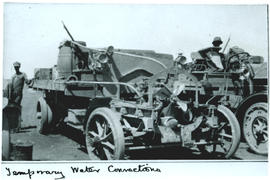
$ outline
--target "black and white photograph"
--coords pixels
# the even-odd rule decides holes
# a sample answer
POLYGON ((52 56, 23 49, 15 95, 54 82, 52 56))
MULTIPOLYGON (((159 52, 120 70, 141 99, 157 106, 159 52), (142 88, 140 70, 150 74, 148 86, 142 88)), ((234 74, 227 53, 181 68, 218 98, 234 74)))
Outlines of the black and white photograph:
MULTIPOLYGON (((226 163, 232 162, 263 162, 268 164, 268 125, 269 57, 268 16, 269 6, 265 4, 168 4, 50 3, 3 2, 2 105, 2 163, 29 162, 115 162, 180 162, 198 161, 203 162, 214 161, 226 163)), ((5 168, 6 179, 15 178, 14 174, 25 173, 5 168)), ((115 164, 108 167, 108 171, 131 171, 117 168, 115 164)), ((148 168, 152 171, 160 171, 145 163, 138 170, 148 168)), ((33 171, 32 179, 38 179, 39 171, 33 171)), ((16 176, 16 178, 31 178, 30 170, 27 176, 16 176)))

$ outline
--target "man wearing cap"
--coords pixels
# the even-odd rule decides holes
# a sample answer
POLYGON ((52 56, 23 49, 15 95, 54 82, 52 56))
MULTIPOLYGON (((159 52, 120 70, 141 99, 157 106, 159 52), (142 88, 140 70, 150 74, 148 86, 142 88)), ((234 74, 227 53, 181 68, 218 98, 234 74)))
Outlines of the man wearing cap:
MULTIPOLYGON (((18 62, 14 62, 13 65, 15 70, 15 74, 12 77, 11 82, 9 86, 10 86, 10 90, 8 98, 9 100, 9 104, 12 104, 18 107, 20 110, 21 112, 21 103, 23 95, 23 91, 24 83, 29 84, 30 82, 27 78, 26 74, 22 72, 20 72, 20 68, 21 64, 18 62)), ((17 132, 20 130, 21 126, 21 117, 19 117, 19 120, 17 128, 17 132)))
POLYGON ((15 104, 20 106, 21 104, 23 87, 24 87, 24 83, 26 83, 28 84, 29 82, 25 73, 21 72, 20 71, 20 63, 18 62, 14 62, 16 63, 13 63, 14 68, 16 73, 13 75, 11 83, 11 95, 10 102, 15 103, 15 104))

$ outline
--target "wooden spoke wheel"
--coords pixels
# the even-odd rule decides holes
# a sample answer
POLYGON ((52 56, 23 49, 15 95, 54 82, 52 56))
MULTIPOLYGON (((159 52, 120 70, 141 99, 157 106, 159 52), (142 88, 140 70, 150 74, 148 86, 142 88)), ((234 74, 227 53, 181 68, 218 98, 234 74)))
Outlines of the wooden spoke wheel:
POLYGON ((244 137, 249 146, 254 152, 258 154, 267 155, 268 153, 268 134, 267 103, 265 102, 257 102, 249 107, 245 113, 243 124, 243 131, 244 137))
POLYGON ((218 119, 218 127, 213 129, 212 129, 210 137, 211 136, 212 136, 210 145, 200 145, 199 144, 198 149, 204 153, 214 155, 214 157, 221 158, 229 158, 234 154, 238 147, 240 142, 240 127, 238 122, 235 116, 229 109, 222 105, 219 105, 217 109, 216 110, 215 114, 218 119))
POLYGON ((86 126, 85 132, 86 136, 86 143, 87 149, 90 159, 101 160, 123 159, 124 155, 125 146, 124 141, 124 135, 122 127, 120 121, 121 116, 111 110, 107 108, 98 108, 93 111, 88 119, 86 126))
POLYGON ((52 122, 52 117, 53 119, 52 112, 52 111, 50 107, 47 103, 45 99, 42 96, 38 101, 36 109, 37 128, 37 129, 40 134, 44 134, 48 133, 50 127, 49 127, 52 122))

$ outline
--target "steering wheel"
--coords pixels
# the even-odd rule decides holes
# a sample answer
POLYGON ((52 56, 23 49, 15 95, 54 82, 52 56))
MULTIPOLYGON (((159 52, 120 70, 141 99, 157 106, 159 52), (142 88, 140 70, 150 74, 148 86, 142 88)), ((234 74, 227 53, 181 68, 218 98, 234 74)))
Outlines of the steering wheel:
MULTIPOLYGON (((241 87, 241 88, 243 92, 241 93, 245 96, 247 96, 253 93, 254 92, 253 85, 252 77, 254 76, 254 72, 252 68, 249 64, 246 64, 246 66, 251 74, 251 80, 250 78, 246 79, 243 82, 243 86, 245 87, 241 87)), ((229 66, 231 62, 231 59, 236 56, 239 58, 239 55, 247 55, 245 59, 240 61, 239 63, 241 64, 242 63, 250 57, 250 54, 246 52, 240 52, 242 53, 237 53, 229 57, 228 59, 226 72, 228 72, 229 68, 230 68, 229 66)))
POLYGON ((246 57, 250 57, 250 54, 246 52, 239 52, 241 53, 237 53, 229 57, 226 65, 226 71, 230 70, 229 69, 230 62, 232 58, 237 56, 239 59, 239 55, 243 55, 241 54, 246 55, 248 56, 246 57))

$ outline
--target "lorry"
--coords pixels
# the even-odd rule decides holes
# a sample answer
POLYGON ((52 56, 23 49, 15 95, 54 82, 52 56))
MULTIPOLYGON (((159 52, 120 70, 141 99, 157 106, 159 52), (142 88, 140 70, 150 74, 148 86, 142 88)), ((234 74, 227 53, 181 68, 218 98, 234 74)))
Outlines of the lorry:
MULTIPOLYGON (((230 158, 238 148, 240 141, 240 128, 237 118, 229 108, 221 104, 200 101, 200 83, 188 75, 184 83, 179 83, 181 76, 173 76, 171 72, 176 71, 176 67, 172 65, 173 59, 171 55, 156 53, 152 51, 116 49, 112 46, 105 48, 96 49, 87 47, 85 42, 75 41, 65 26, 64 27, 72 39, 60 43, 57 65, 51 68, 39 68, 35 70, 35 76, 30 87, 34 89, 43 91, 43 96, 38 100, 36 108, 36 115, 38 131, 42 134, 48 134, 63 122, 83 132, 85 136, 85 143, 90 159, 99 159, 103 160, 114 159, 124 159, 126 151, 141 149, 160 148, 175 146, 205 150, 219 158, 230 158), (194 93, 187 95, 191 98, 185 99, 183 94, 192 83, 196 88, 194 93)), ((182 74, 188 74, 184 70, 182 74)))
MULTIPOLYGON (((219 52, 220 48, 218 47, 210 47, 191 53, 192 62, 188 63, 179 61, 176 65, 179 67, 177 72, 170 72, 171 76, 178 76, 179 84, 186 83, 186 79, 191 79, 200 85, 197 85, 190 83, 183 94, 181 99, 186 100, 191 98, 190 94, 193 94, 199 90, 199 101, 202 103, 222 104, 234 112, 239 122, 242 132, 242 136, 249 146, 252 151, 258 154, 267 155, 268 153, 268 95, 267 64, 261 56, 253 56, 238 46, 234 46, 229 49, 228 54, 216 53, 211 53, 213 54, 217 54, 218 61, 222 64, 222 68, 213 69, 208 63, 214 59, 210 52, 219 52), (186 71, 186 73, 182 73, 182 71, 186 71)), ((180 57, 177 59, 185 59, 185 57, 180 57)))

